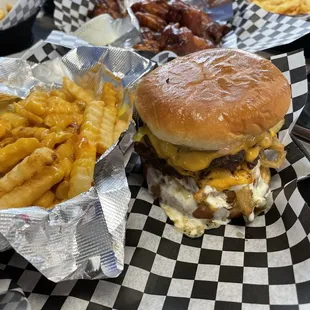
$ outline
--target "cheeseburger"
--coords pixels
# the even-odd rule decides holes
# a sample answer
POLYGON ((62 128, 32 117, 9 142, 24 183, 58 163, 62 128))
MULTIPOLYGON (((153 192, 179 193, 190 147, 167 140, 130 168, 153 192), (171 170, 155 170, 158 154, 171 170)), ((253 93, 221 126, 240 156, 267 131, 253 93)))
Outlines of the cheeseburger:
POLYGON ((266 198, 269 193, 270 173, 269 168, 279 168, 285 159, 284 146, 277 140, 277 133, 283 125, 283 119, 289 107, 291 98, 290 87, 285 77, 270 61, 253 54, 238 50, 224 49, 211 49, 198 52, 172 61, 158 68, 141 80, 137 87, 136 100, 136 109, 144 124, 135 137, 135 150, 140 156, 145 167, 148 186, 151 193, 159 197, 161 206, 177 228, 190 237, 197 237, 203 234, 205 229, 215 228, 233 218, 242 217, 248 222, 254 221, 255 215, 266 209, 266 198))

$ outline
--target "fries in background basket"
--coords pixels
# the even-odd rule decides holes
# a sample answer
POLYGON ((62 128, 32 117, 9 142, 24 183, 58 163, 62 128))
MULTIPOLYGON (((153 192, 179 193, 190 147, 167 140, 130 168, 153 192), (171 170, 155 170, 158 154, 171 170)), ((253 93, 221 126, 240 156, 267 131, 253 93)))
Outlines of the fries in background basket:
POLYGON ((4 19, 6 17, 7 13, 8 13, 12 10, 13 6, 9 3, 6 3, 5 8, 4 10, 4 8, 0 8, 0 21, 4 19))
POLYGON ((4 19, 6 15, 5 11, 2 9, 0 9, 0 21, 4 19))
POLYGON ((310 1, 308 0, 250 0, 250 2, 253 2, 267 11, 274 13, 288 15, 309 14, 310 12, 310 1))
POLYGON ((12 4, 8 3, 7 2, 6 7, 7 12, 10 12, 11 11, 13 7, 12 4))
POLYGON ((49 92, 38 90, 31 92, 28 97, 22 100, 5 95, 0 95, 7 104, 7 108, 0 111, 0 209, 11 208, 17 208, 35 205, 45 208, 50 208, 59 203, 89 190, 93 183, 95 164, 98 157, 117 141, 122 132, 126 130, 130 121, 131 111, 127 106, 122 106, 122 95, 111 82, 104 83, 100 92, 95 96, 95 89, 84 89, 65 76, 62 89, 55 89, 49 92))

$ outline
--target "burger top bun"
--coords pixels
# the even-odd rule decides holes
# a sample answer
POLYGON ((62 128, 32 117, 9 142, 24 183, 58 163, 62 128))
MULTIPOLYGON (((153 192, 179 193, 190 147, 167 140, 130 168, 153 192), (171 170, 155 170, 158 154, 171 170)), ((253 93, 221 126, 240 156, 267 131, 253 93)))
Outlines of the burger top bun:
POLYGON ((142 79, 137 87, 136 100, 136 108, 140 116, 155 136, 162 140, 178 145, 201 150, 218 150, 242 141, 243 139, 258 135, 279 123, 286 113, 290 105, 291 93, 290 87, 285 77, 270 61, 245 51, 228 49, 209 49, 178 58, 158 68, 142 79))

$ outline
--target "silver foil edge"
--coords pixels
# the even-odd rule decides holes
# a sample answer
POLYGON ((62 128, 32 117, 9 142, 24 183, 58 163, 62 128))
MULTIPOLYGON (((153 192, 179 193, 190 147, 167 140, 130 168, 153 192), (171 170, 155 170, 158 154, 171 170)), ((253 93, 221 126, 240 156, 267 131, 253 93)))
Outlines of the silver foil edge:
MULTIPOLYGON (((124 153, 127 161, 131 151, 131 140, 135 130, 132 123, 123 135, 118 145, 114 145, 96 162, 95 185, 89 191, 56 206, 50 211, 35 207, 0 210, 0 245, 2 250, 7 249, 9 244, 49 279, 56 282, 64 280, 84 278, 93 279, 118 276, 123 269, 124 257, 125 220, 130 196, 124 165, 124 153)), ((10 60, 0 59, 0 66, 7 69, 1 72, 0 91, 10 94, 27 96, 33 87, 40 85, 46 87, 57 86, 61 81, 62 76, 66 75, 76 81, 80 78, 98 63, 104 65, 108 71, 100 70, 100 84, 111 78, 104 73, 109 71, 120 78, 115 79, 123 90, 133 84, 143 75, 153 69, 153 63, 137 54, 127 50, 105 47, 100 48, 92 47, 81 47, 71 51, 63 57, 38 65, 15 59, 10 60), (20 72, 19 76, 13 72, 20 72)))

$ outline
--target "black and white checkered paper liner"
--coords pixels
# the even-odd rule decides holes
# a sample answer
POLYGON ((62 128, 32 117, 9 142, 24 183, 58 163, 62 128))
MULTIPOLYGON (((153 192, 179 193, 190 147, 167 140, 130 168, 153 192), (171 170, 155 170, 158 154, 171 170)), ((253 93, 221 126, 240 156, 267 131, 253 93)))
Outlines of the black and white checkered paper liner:
POLYGON ((288 44, 310 33, 310 22, 309 22, 298 17, 292 17, 284 15, 280 15, 268 12, 262 8, 251 2, 250 4, 248 0, 233 0, 233 8, 234 16, 232 22, 232 26, 237 38, 237 46, 238 48, 252 52, 262 51, 270 48, 283 45, 288 44))
POLYGON ((0 23, 0 30, 5 30, 14 26, 21 22, 26 20, 37 12, 38 8, 41 6, 44 1, 45 0, 19 0, 17 2, 13 8, 0 23))
MULTIPOLYGON (((128 216, 125 255, 125 271, 116 279, 94 281, 82 280, 54 283, 49 281, 37 271, 26 261, 12 250, 0 254, 0 267, 23 289, 33 309, 60 309, 64 310, 135 309, 148 310, 169 309, 252 309, 310 309, 310 209, 299 192, 297 185, 298 180, 310 174, 310 163, 290 138, 289 131, 297 119, 306 101, 307 95, 307 86, 305 62, 302 50, 272 57, 271 61, 281 70, 292 86, 292 105, 285 119, 285 124, 279 135, 285 146, 287 157, 284 166, 278 171, 273 171, 272 182, 271 208, 267 213, 256 218, 254 222, 246 226, 240 220, 217 229, 206 231, 202 238, 192 240, 178 232, 167 218, 157 202, 148 192, 136 154, 129 163, 133 169, 128 175, 128 181, 131 191, 130 212, 128 216)), ((48 44, 40 48, 40 53, 30 56, 32 60, 48 59, 51 53, 58 52, 55 46, 48 44), (44 49, 50 52, 43 57, 44 49)), ((174 58, 172 54, 166 52, 166 57, 158 55, 162 64, 169 58, 174 58)))
POLYGON ((40 63, 60 57, 64 56, 70 49, 67 48, 63 46, 60 46, 44 42, 44 41, 41 40, 38 42, 31 48, 23 54, 21 58, 25 60, 30 61, 34 63, 40 63))
POLYGON ((29 303, 25 296, 25 294, 19 286, 6 274, 2 271, 0 269, 0 309, 3 310, 31 310, 31 308, 29 303))
POLYGON ((97 0, 54 0, 55 5, 54 18, 55 25, 60 29, 67 33, 73 32, 86 22, 89 18, 87 17, 88 11, 93 9, 97 0))
POLYGON ((44 41, 55 45, 62 46, 68 48, 73 49, 80 46, 92 46, 91 44, 84 40, 77 37, 77 36, 60 31, 54 30, 48 36, 44 41))

